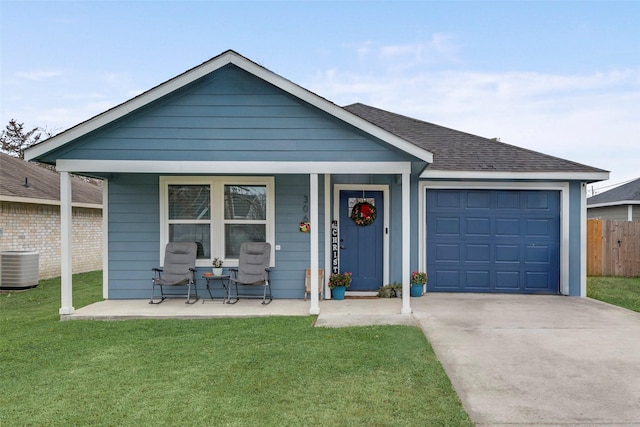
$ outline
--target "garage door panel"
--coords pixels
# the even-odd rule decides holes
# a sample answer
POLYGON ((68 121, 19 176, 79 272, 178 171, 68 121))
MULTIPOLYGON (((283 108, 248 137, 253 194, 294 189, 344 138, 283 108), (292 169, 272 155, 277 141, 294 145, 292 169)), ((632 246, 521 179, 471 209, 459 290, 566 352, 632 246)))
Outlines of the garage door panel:
POLYGON ((491 276, 489 270, 471 270, 466 272, 465 276, 468 289, 473 289, 478 292, 483 292, 489 290, 491 286, 491 276))
POLYGON ((521 234, 521 228, 520 219, 516 218, 496 218, 495 220, 496 228, 495 232, 496 236, 509 237, 519 237, 521 234))
POLYGON ((435 201, 436 205, 440 208, 460 208, 461 206, 460 199, 461 195, 458 191, 454 191, 440 190, 436 196, 436 200, 435 201))
POLYGON ((510 290, 512 291, 519 290, 520 284, 520 271, 497 271, 496 274, 496 284, 495 289, 501 291, 506 291, 510 290))
POLYGON ((542 293, 557 294, 559 290, 560 196, 559 191, 515 190, 427 190, 427 271, 429 275, 429 289, 435 291, 529 293, 542 293))
POLYGON ((467 244, 465 247, 466 252, 464 255, 464 259, 466 263, 475 262, 490 262, 491 258, 491 250, 489 244, 467 244))
POLYGON ((473 192, 466 193, 467 198, 466 203, 466 209, 490 209, 490 192, 486 191, 475 191, 473 192))
POLYGON ((550 209, 550 205, 547 192, 533 191, 526 191, 526 208, 529 209, 541 210, 546 210, 550 209))
POLYGON ((552 255, 552 249, 550 246, 540 245, 535 246, 527 246, 525 249, 525 258, 524 260, 525 264, 550 264, 552 255))
POLYGON ((496 255, 495 259, 496 263, 520 263, 520 249, 519 245, 496 244, 496 255))
POLYGON ((460 219, 455 217, 438 217, 436 220, 436 226, 435 231, 437 235, 444 236, 460 236, 460 219))
POLYGON ((504 209, 509 210, 520 209, 520 196, 518 192, 510 191, 496 191, 496 209, 499 210, 504 209))
POLYGON ((435 249, 435 257, 439 263, 448 262, 460 262, 460 244, 438 244, 435 249))
POLYGON ((553 224, 554 220, 550 218, 544 218, 542 219, 529 219, 525 220, 525 229, 527 237, 535 237, 540 236, 545 237, 549 236, 553 229, 553 224))
POLYGON ((527 290, 531 291, 535 291, 537 290, 542 291, 546 290, 549 279, 549 272, 537 272, 527 271, 525 277, 525 286, 527 290))
POLYGON ((466 233, 469 237, 471 235, 480 236, 489 236, 491 233, 491 222, 490 218, 486 217, 482 218, 475 217, 473 218, 467 218, 465 223, 466 227, 466 233))
POLYGON ((442 290, 454 291, 461 289, 460 276, 460 271, 456 270, 436 270, 435 274, 429 276, 430 282, 432 278, 437 282, 442 284, 442 290))

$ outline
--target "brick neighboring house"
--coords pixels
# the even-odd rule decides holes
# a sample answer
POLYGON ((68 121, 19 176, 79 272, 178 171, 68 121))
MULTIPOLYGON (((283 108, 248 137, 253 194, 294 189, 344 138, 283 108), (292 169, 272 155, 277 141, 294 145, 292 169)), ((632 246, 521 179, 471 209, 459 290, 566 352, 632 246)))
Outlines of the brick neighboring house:
MULTIPOLYGON (((58 173, 43 167, 0 152, 0 251, 37 251, 39 255, 39 279, 61 276, 60 211, 60 178, 58 173)), ((74 273, 84 272, 102 269, 102 187, 73 176, 72 183, 72 204, 73 244, 72 267, 74 273)))

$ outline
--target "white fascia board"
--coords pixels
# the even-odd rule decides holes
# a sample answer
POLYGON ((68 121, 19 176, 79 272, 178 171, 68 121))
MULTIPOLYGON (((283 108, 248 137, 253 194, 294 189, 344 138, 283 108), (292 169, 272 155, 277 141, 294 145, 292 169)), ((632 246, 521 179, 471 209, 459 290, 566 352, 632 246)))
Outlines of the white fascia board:
POLYGON ((640 200, 627 200, 611 202, 607 202, 595 204, 588 204, 588 198, 587 201, 587 208, 592 208, 607 207, 625 205, 640 205, 640 200))
POLYGON ((560 171, 556 172, 552 171, 546 172, 528 172, 506 171, 452 171, 432 170, 426 169, 420 176, 421 179, 485 179, 489 180, 504 179, 549 180, 558 180, 569 181, 573 180, 591 182, 605 180, 609 179, 609 172, 564 172, 560 171))
POLYGON ((479 189, 502 190, 561 190, 568 191, 569 187, 569 183, 552 181, 546 182, 541 181, 539 182, 513 182, 506 181, 502 182, 480 181, 420 181, 418 185, 422 188, 433 189, 479 189))
POLYGON ((232 51, 227 52, 168 81, 134 98, 84 122, 25 151, 25 160, 32 160, 67 143, 126 115, 164 96, 169 94, 218 69, 231 63, 263 80, 356 127, 369 134, 386 142, 415 157, 428 163, 433 163, 433 153, 418 147, 395 135, 382 129, 290 81, 264 68, 232 51))
MULTIPOLYGON (((0 201, 4 201, 9 202, 30 204, 49 205, 53 205, 60 206, 60 200, 32 198, 13 196, 0 196, 0 201)), ((93 209, 103 209, 101 204, 84 203, 76 202, 72 202, 72 207, 77 207, 93 209)))
POLYGON ((60 172, 88 173, 92 172, 113 173, 147 173, 180 174, 298 174, 320 173, 341 174, 399 174, 411 172, 411 162, 293 162, 227 161, 150 161, 104 160, 90 160, 62 159, 57 162, 56 170, 60 172))

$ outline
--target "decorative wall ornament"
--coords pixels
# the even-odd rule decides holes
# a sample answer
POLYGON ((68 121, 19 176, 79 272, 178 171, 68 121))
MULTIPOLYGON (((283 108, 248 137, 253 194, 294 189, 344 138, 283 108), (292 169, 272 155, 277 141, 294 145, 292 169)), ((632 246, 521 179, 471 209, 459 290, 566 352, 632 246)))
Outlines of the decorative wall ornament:
POLYGON ((350 217, 356 225, 361 226, 367 226, 373 223, 377 216, 377 210, 374 205, 367 201, 361 201, 354 205, 351 211, 350 217))
POLYGON ((304 196, 303 205, 303 209, 302 209, 305 214, 302 220, 299 225, 299 231, 302 232, 306 233, 310 232, 310 223, 307 214, 309 210, 308 202, 309 204, 308 196, 304 196))

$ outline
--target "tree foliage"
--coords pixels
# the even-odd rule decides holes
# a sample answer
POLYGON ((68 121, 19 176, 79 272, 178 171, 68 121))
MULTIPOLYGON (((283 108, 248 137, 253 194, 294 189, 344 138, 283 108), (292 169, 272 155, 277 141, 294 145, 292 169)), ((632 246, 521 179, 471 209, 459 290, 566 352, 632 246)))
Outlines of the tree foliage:
POLYGON ((28 148, 34 145, 40 141, 50 136, 47 131, 39 127, 36 127, 30 130, 24 130, 24 123, 18 123, 15 119, 11 119, 4 129, 0 133, 1 151, 15 157, 24 159, 24 151, 28 148))

